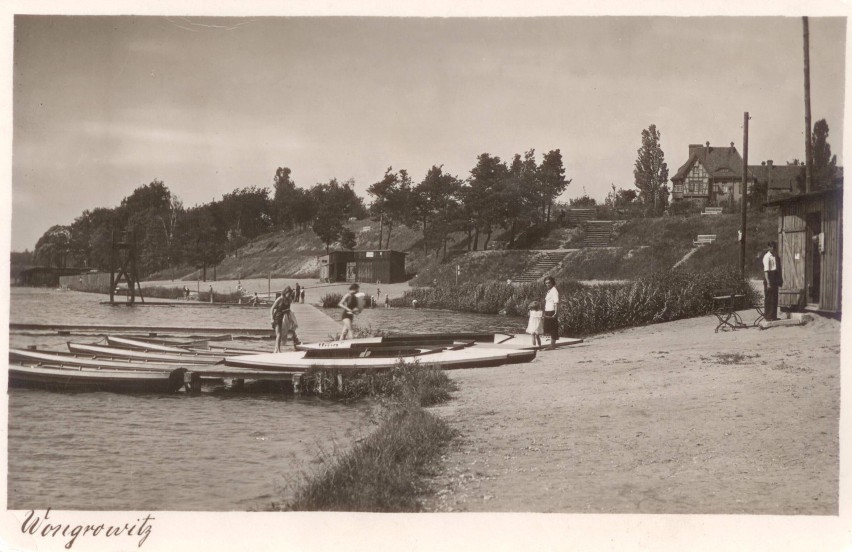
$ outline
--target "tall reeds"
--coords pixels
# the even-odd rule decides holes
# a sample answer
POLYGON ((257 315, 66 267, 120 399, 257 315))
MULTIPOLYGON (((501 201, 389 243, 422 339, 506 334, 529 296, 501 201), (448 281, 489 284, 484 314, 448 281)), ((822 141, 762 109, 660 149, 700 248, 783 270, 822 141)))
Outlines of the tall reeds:
MULTIPOLYGON (((753 304, 757 297, 748 282, 740 278, 738 271, 726 266, 708 271, 692 272, 680 270, 661 271, 624 283, 585 286, 575 281, 569 281, 558 284, 561 299, 558 313, 561 334, 579 336, 624 328, 705 315, 712 312, 712 297, 720 290, 733 291, 744 296, 743 304, 753 304)), ((447 309, 468 312, 516 315, 526 315, 529 303, 534 300, 543 301, 546 289, 542 283, 507 284, 502 282, 493 282, 485 284, 470 284, 457 287, 418 288, 406 292, 403 298, 396 300, 395 306, 409 306, 416 298, 418 307, 447 309)))

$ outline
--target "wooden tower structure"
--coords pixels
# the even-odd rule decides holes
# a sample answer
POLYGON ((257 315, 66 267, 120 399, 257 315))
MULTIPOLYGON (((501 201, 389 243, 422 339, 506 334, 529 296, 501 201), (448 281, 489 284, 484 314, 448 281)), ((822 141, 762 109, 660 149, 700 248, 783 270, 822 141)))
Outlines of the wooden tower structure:
POLYGON ((116 239, 116 232, 112 232, 112 241, 110 255, 110 303, 115 304, 116 287, 125 282, 127 288, 127 303, 134 304, 138 290, 139 299, 144 303, 144 299, 138 277, 135 253, 135 239, 133 231, 129 230, 118 231, 118 239, 116 239))

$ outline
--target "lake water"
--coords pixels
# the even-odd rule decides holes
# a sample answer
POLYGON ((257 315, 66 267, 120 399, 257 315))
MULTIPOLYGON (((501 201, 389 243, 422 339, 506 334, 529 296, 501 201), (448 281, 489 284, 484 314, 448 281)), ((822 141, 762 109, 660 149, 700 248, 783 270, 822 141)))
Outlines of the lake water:
MULTIPOLYGON (((272 502, 287 501, 305 473, 321 467, 322 458, 337 450, 344 450, 373 429, 375 410, 369 401, 348 404, 278 393, 208 392, 197 395, 127 395, 102 392, 84 393, 58 393, 35 390, 14 389, 9 391, 8 457, 8 509, 147 510, 240 511, 269 508, 272 502)), ((11 323, 109 324, 113 325, 266 328, 267 312, 252 309, 200 308, 122 308, 100 305, 101 295, 28 288, 12 288, 10 302, 11 323)), ((358 325, 402 333, 426 333, 440 331, 523 332, 524 321, 516 318, 407 309, 369 309, 357 318, 358 325)), ((61 348, 67 337, 38 333, 10 333, 10 345, 61 348)))

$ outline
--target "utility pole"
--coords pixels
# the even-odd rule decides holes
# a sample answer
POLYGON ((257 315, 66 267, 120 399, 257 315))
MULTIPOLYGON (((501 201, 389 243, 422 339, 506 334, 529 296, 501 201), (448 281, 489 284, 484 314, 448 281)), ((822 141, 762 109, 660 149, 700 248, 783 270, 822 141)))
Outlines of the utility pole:
POLYGON ((743 127, 744 131, 743 144, 743 163, 742 186, 741 211, 740 257, 741 277, 746 278, 746 270, 745 266, 746 260, 746 238, 747 216, 747 196, 748 174, 748 129, 749 113, 744 111, 744 122, 743 127))
POLYGON ((809 193, 812 189, 812 154, 811 119, 810 84, 809 59, 809 27, 808 18, 806 15, 803 19, 803 37, 804 59, 804 87, 805 109, 805 120, 806 130, 805 134, 806 144, 806 152, 805 169, 806 173, 805 184, 805 191, 809 193))

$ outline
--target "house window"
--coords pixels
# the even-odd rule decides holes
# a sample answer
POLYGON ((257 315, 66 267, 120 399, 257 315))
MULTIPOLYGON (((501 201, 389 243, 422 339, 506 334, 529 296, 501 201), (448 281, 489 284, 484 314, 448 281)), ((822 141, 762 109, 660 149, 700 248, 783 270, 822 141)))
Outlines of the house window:
POLYGON ((708 189, 708 184, 707 173, 703 166, 699 163, 696 163, 689 172, 686 179, 686 189, 687 193, 694 194, 707 195, 708 189))
POLYGON ((674 184, 673 187, 673 193, 682 193, 683 191, 683 184, 674 184))

